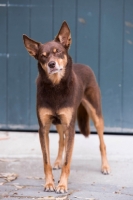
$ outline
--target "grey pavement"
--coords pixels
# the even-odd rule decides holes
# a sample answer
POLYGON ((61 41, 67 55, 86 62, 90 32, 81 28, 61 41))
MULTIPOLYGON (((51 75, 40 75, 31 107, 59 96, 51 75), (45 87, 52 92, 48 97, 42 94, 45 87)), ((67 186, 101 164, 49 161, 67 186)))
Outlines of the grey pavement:
MULTIPOLYGON (((133 136, 104 135, 107 148, 108 159, 111 167, 111 175, 104 175, 100 172, 101 162, 99 148, 99 140, 97 135, 90 135, 89 138, 84 138, 84 136, 76 133, 73 156, 68 184, 68 193, 61 195, 57 194, 54 192, 43 192, 44 178, 42 156, 39 140, 38 133, 6 132, 0 132, 0 173, 15 173, 19 175, 16 180, 9 182, 0 177, 0 199, 15 200, 19 199, 23 200, 27 199, 50 200, 48 199, 63 200, 63 199, 76 200, 133 200, 133 136)), ((50 133, 50 145, 51 163, 54 163, 54 159, 56 158, 58 146, 58 134, 54 133, 50 133)), ((56 186, 60 175, 60 170, 53 170, 56 186)))

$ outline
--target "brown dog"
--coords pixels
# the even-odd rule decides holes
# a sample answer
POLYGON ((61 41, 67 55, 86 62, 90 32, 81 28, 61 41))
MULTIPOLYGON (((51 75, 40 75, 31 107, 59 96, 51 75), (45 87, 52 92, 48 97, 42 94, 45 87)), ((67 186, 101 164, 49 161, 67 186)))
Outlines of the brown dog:
POLYGON ((71 35, 70 30, 66 22, 63 22, 58 34, 53 41, 42 44, 31 39, 24 35, 23 36, 25 46, 30 55, 38 60, 38 68, 39 74, 37 80, 37 114, 39 125, 39 132, 40 140, 43 156, 44 166, 44 170, 46 182, 44 187, 45 191, 52 191, 56 190, 57 193, 63 193, 67 191, 67 182, 70 171, 70 166, 74 142, 75 129, 75 122, 77 117, 80 130, 83 135, 87 137, 90 133, 89 124, 90 117, 93 121, 99 136, 100 142, 100 147, 102 163, 102 172, 105 174, 109 174, 110 170, 107 159, 106 154, 106 149, 103 137, 104 123, 102 115, 100 95, 100 91, 94 75, 91 69, 87 66, 80 64, 72 64, 72 60, 68 53, 68 50, 71 43, 71 35), (50 165, 49 144, 49 129, 52 122, 55 125, 60 136, 59 145, 58 155, 56 160, 54 164, 54 168, 57 169, 61 167, 63 152, 65 148, 65 153, 64 164, 63 164, 59 183, 57 187, 55 188, 51 164, 50 165))

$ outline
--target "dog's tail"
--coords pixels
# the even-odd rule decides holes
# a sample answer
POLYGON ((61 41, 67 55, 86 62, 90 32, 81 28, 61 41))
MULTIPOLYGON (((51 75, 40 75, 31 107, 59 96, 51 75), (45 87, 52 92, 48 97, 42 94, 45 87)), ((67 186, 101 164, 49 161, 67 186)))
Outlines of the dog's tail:
POLYGON ((77 119, 80 131, 85 137, 88 137, 90 133, 89 117, 89 115, 86 110, 84 106, 81 104, 83 103, 81 103, 78 109, 77 114, 77 119))

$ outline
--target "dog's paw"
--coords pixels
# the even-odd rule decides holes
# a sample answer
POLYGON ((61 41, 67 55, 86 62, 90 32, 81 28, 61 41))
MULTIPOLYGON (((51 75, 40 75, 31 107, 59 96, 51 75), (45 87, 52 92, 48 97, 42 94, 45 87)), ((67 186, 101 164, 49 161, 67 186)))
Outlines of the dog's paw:
POLYGON ((110 174, 110 169, 109 165, 103 165, 101 171, 104 175, 106 175, 110 174))
POLYGON ((62 164, 61 161, 55 161, 53 168, 53 170, 57 170, 62 168, 62 164))
POLYGON ((63 184, 59 184, 56 189, 56 193, 60 194, 67 193, 67 185, 63 184))
POLYGON ((44 191, 48 192, 52 192, 56 190, 55 189, 54 183, 47 183, 49 184, 46 183, 44 187, 44 191))

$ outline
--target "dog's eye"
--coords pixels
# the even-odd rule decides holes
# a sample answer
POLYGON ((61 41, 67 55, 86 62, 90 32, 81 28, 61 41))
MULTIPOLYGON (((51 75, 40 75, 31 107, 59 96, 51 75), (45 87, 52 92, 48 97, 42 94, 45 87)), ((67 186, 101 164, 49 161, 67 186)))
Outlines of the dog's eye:
POLYGON ((56 49, 56 53, 59 54, 62 52, 60 50, 56 49))

